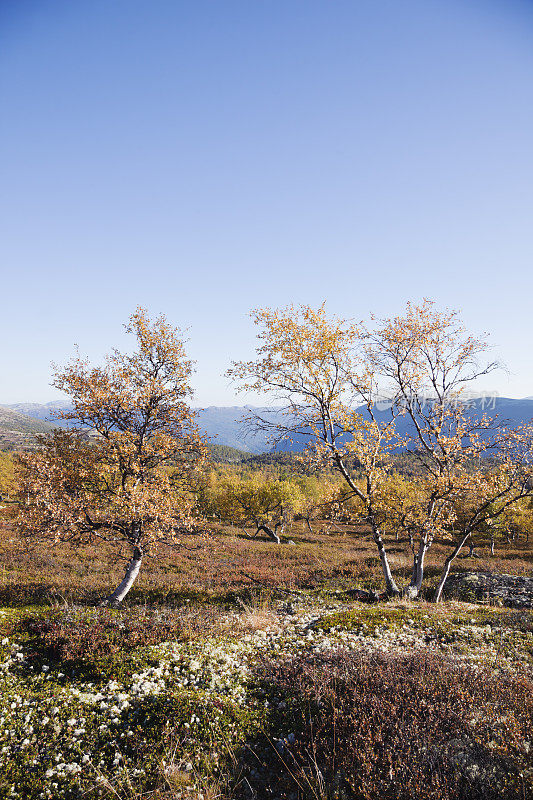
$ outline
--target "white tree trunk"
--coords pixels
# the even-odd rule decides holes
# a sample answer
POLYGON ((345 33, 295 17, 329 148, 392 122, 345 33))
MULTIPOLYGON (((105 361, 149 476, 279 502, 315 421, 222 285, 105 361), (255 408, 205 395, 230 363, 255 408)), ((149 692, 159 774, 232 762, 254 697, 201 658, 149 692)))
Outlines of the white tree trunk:
POLYGON ((424 537, 420 542, 418 551, 413 559, 413 565, 411 581, 402 594, 408 599, 415 599, 419 594, 423 583, 424 567, 424 563, 425 555, 430 546, 424 537))
POLYGON ((139 547, 135 547, 133 556, 127 567, 123 580, 112 594, 104 601, 103 605, 108 605, 112 607, 117 607, 127 595, 136 579, 140 570, 143 556, 142 552, 139 547))
POLYGON ((390 596, 396 596, 400 594, 400 591, 393 577, 390 567, 385 547, 379 528, 373 525, 373 537, 378 549, 382 569, 385 580, 387 593, 390 596))
POLYGON ((257 528, 256 535, 261 531, 265 532, 270 539, 278 544, 282 543, 281 542, 280 538, 277 532, 277 525, 275 529, 263 524, 257 528))
POLYGON ((444 568, 438 585, 434 595, 434 602, 440 602, 445 584, 449 574, 452 562, 453 562, 470 536, 470 532, 467 532, 446 559, 444 564, 444 568))

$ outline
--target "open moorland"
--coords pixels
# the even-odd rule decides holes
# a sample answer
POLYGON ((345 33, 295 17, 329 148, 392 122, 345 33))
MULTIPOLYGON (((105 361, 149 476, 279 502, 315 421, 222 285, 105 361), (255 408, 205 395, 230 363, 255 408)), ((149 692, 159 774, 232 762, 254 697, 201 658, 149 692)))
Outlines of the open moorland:
POLYGON ((162 316, 151 322, 143 308, 132 314, 127 330, 138 342, 133 356, 114 349, 101 369, 77 358, 55 375, 54 386, 74 399, 61 416, 65 426, 38 437, 30 447, 0 457, 3 526, 0 537, 0 796, 17 800, 97 798, 235 800, 525 800, 533 794, 533 579, 533 424, 505 424, 459 400, 464 387, 495 366, 472 367, 487 345, 467 335, 452 313, 440 313, 427 301, 363 334, 351 321, 327 318, 324 307, 254 311, 263 329, 256 362, 235 362, 228 375, 248 389, 281 391, 290 406, 254 417, 256 427, 300 450, 252 456, 203 440, 188 402, 192 367, 179 334, 162 316), (396 381, 393 402, 378 405, 374 390, 380 376, 396 381), (429 400, 420 389, 434 387, 429 400))
POLYGON ((165 0, 0 2, 2 85, 3 194, 0 431, 0 800, 533 800, 533 375, 531 295, 533 290, 532 25, 531 2, 304 2, 200 2, 165 0))
MULTIPOLYGON (((316 522, 312 532, 296 521, 281 545, 249 536, 252 531, 212 524, 208 537, 191 534, 144 569, 120 610, 98 607, 96 603, 122 576, 124 565, 115 551, 92 547, 28 545, 10 524, 3 525, 0 542, 1 661, 0 796, 19 798, 288 798, 527 798, 533 788, 532 740, 533 617, 530 610, 508 608, 488 602, 468 603, 452 597, 443 603, 392 601, 367 604, 357 601, 357 589, 382 588, 379 566, 370 534, 362 527, 316 522)), ((492 558, 486 541, 479 541, 473 558, 459 558, 457 569, 528 575, 531 571, 532 549, 524 539, 499 543, 492 558)), ((409 576, 408 542, 400 541, 389 549, 395 571, 409 576)), ((436 542, 428 554, 428 596, 445 548, 436 542)))

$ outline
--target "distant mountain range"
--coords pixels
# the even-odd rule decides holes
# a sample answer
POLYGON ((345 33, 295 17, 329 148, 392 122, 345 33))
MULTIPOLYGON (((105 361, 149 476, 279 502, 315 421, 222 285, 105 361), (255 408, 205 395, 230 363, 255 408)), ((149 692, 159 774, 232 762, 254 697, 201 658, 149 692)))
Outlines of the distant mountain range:
MULTIPOLYGON (((214 444, 232 447, 252 454, 268 452, 270 448, 265 433, 249 432, 242 419, 256 412, 261 412, 260 408, 241 406, 222 407, 212 406, 199 410, 198 423, 201 430, 214 444)), ((57 426, 66 425, 62 421, 54 419, 54 412, 67 408, 60 400, 46 404, 20 403, 0 407, 0 449, 7 447, 21 446, 24 440, 37 433, 43 433, 57 426)), ((499 419, 513 426, 533 420, 533 397, 518 399, 496 397, 492 408, 485 397, 472 402, 472 413, 478 415, 483 406, 489 414, 497 414, 499 419)), ((277 449, 283 452, 297 451, 302 450, 306 442, 306 436, 295 436, 293 442, 282 443, 277 449)), ((398 432, 404 435, 410 433, 408 417, 398 419, 398 432)), ((388 411, 385 409, 377 414, 387 419, 388 411)))
MULTIPOLYGON (((202 433, 211 439, 214 444, 232 447, 253 454, 262 453, 270 449, 265 435, 248 432, 242 419, 257 410, 251 407, 236 406, 232 407, 222 407, 212 406, 199 410, 197 421, 202 433)), ((69 408, 61 401, 55 401, 44 404, 30 403, 18 403, 0 407, 6 413, 16 413, 17 417, 25 418, 27 424, 31 429, 31 420, 39 421, 44 428, 36 428, 36 433, 56 427, 65 427, 69 424, 54 417, 54 413, 69 408)), ((0 419, 0 437, 3 425, 0 419)))
POLYGON ((0 406, 0 450, 7 450, 18 449, 22 447, 36 434, 45 433, 52 430, 53 426, 43 420, 34 418, 28 415, 23 414, 4 406, 0 406))
MULTIPOLYGON (((484 398, 472 398, 466 410, 467 417, 478 418, 484 413, 491 417, 497 417, 498 421, 513 427, 533 421, 533 398, 516 399, 499 397, 491 399, 484 398)), ((281 442, 277 448, 280 452, 299 452, 303 450, 309 440, 305 434, 294 434, 291 441, 281 442)), ((395 424, 396 432, 402 437, 415 437, 415 428, 408 414, 397 417, 395 424)), ((375 409, 374 413, 377 419, 386 423, 390 418, 390 410, 385 408, 381 410, 375 409)), ((359 409, 364 417, 367 413, 366 408, 359 409)))

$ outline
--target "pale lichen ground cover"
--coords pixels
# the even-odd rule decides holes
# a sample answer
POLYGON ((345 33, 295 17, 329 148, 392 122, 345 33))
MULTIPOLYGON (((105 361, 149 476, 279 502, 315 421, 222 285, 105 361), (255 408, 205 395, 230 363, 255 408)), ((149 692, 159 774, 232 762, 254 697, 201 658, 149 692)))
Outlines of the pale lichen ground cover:
MULTIPOLYGON (((474 671, 488 666, 493 671, 524 676, 533 676, 533 627, 530 612, 513 612, 458 603, 439 608, 424 604, 369 606, 302 596, 290 605, 280 603, 260 613, 247 609, 221 615, 219 630, 191 640, 170 642, 143 648, 138 660, 140 667, 124 674, 121 680, 90 681, 82 674, 62 672, 60 666, 28 658, 29 643, 15 633, 0 640, 0 797, 21 799, 114 796, 123 798, 164 783, 191 798, 191 792, 201 793, 204 779, 217 775, 224 762, 261 728, 268 713, 268 700, 252 690, 255 661, 267 652, 272 657, 327 652, 340 648, 389 653, 438 652, 470 664, 474 671)), ((2 611, 4 621, 21 612, 2 611)), ((524 741, 526 752, 532 743, 524 741)))

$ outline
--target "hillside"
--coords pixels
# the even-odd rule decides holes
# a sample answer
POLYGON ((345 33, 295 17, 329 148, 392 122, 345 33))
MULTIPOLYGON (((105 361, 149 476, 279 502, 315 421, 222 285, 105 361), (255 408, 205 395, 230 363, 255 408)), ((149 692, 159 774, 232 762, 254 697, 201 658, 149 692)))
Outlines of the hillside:
POLYGON ((54 412, 62 410, 66 408, 66 404, 62 401, 52 401, 44 404, 34 403, 21 403, 7 404, 3 407, 28 416, 45 421, 52 421, 54 412))
MULTIPOLYGON (((493 407, 481 398, 473 399, 466 413, 474 419, 479 417, 484 413, 497 419, 499 423, 514 427, 531 422, 533 418, 533 398, 517 399, 498 397, 494 399, 493 407)), ((277 449, 282 452, 301 452, 308 442, 308 437, 303 431, 293 435, 292 441, 281 442, 277 449)), ((408 415, 396 419, 396 431, 402 438, 414 436, 415 432, 414 426, 408 415)), ((387 422, 390 418, 390 410, 376 410, 375 415, 379 421, 387 422)), ((364 417, 366 414, 366 408, 359 409, 364 417)))
POLYGON ((211 452, 211 457, 214 462, 228 464, 238 464, 253 458, 250 453, 242 450, 225 445, 215 444, 211 444, 209 448, 211 452))
POLYGON ((242 420, 258 409, 250 407, 233 406, 227 407, 210 406, 199 410, 197 421, 201 431, 211 439, 214 444, 229 446, 250 453, 261 453, 270 449, 265 434, 249 433, 242 420))
MULTIPOLYGON (((261 453, 269 449, 265 435, 249 435, 241 419, 256 409, 243 406, 220 407, 216 406, 198 409, 197 421, 201 431, 205 435, 211 440, 213 444, 230 447, 249 453, 261 453)), ((3 407, 37 420, 53 422, 56 427, 66 425, 63 421, 54 419, 54 413, 68 407, 60 401, 53 401, 45 404, 31 403, 19 403, 8 405, 3 407)))
MULTIPOLYGON (((197 419, 201 432, 209 438, 213 444, 232 448, 252 454, 266 453, 271 450, 265 434, 249 432, 242 420, 248 415, 262 409, 248 406, 231 406, 227 407, 211 406, 199 409, 197 419)), ((490 414, 495 413, 500 421, 507 422, 513 426, 528 422, 533 418, 533 398, 516 399, 499 397, 495 399, 495 409, 485 406, 485 410, 490 414)), ((66 407, 59 400, 45 404, 21 403, 0 407, 5 411, 17 412, 16 416, 21 420, 31 418, 40 422, 52 422, 56 426, 64 424, 59 420, 54 420, 53 413, 66 407)), ((305 447, 306 439, 305 435, 294 435, 293 442, 280 444, 277 449, 282 452, 299 452, 305 447)), ((404 436, 412 433, 408 417, 398 419, 398 432, 404 436)), ((479 414, 482 410, 482 400, 473 401, 472 414, 479 414)), ((379 411, 377 416, 383 419, 389 418, 387 410, 379 411)))
POLYGON ((0 405, 0 450, 5 450, 16 449, 28 446, 34 435, 49 432, 54 426, 49 423, 17 412, 0 405))

